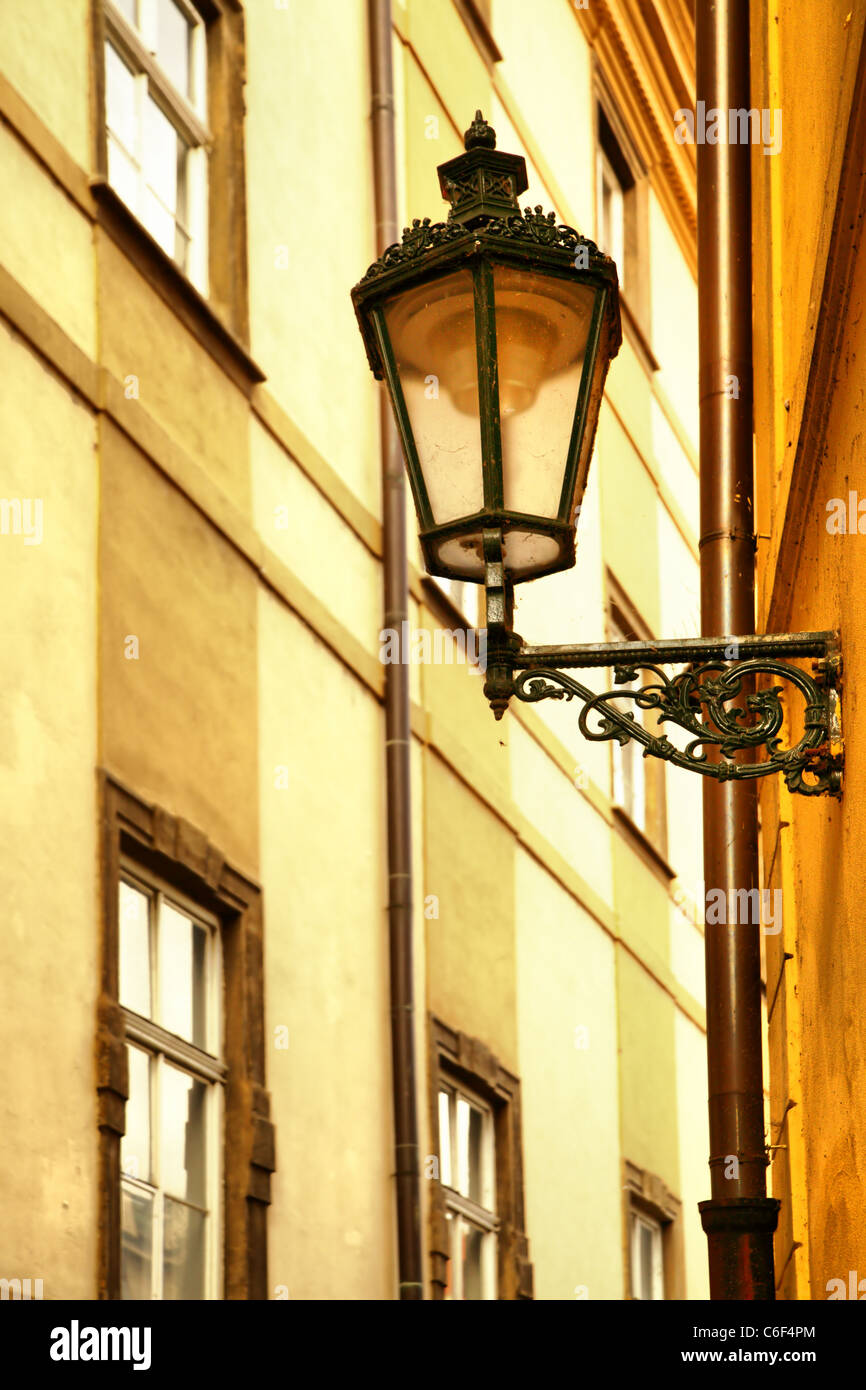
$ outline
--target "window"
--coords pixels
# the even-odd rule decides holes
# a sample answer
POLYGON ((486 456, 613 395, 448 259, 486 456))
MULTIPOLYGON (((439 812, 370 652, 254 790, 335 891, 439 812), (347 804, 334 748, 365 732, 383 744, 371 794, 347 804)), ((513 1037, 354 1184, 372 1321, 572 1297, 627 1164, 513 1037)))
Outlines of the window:
POLYGON ((661 1224, 651 1217, 642 1213, 631 1212, 630 1265, 632 1298, 642 1300, 664 1300, 663 1241, 661 1224))
POLYGON ((162 248, 202 293, 207 293, 207 150, 212 141, 207 126, 207 49, 205 21, 189 0, 105 0, 105 109, 108 182, 162 248))
POLYGON ((520 1300, 533 1298, 533 1279, 524 1221, 519 1080, 504 1068, 483 1043, 431 1018, 431 1061, 430 1126, 435 1139, 437 1169, 433 1173, 430 1209, 431 1288, 433 1300, 520 1300))
POLYGON ((119 1000, 125 1019, 129 1084, 125 1135, 121 1142, 121 1296, 125 1299, 200 1299, 221 1297, 219 1258, 220 1236, 220 1143, 223 1095, 221 967, 219 921, 159 885, 124 870, 119 887, 119 1000))
POLYGON ((101 772, 103 919, 100 992, 97 1007, 97 1114, 100 1154, 100 1202, 97 1299, 268 1299, 266 1216, 276 1147, 265 1078, 263 932, 260 889, 231 865, 201 830, 161 807, 148 804, 101 772))
POLYGON ((598 241, 600 248, 613 258, 618 268, 621 288, 625 290, 625 240, 624 189, 604 149, 601 145, 598 150, 597 161, 598 241))
MULTIPOLYGON (((643 745, 633 740, 624 744, 612 739, 612 799, 662 856, 667 852, 664 763, 657 758, 645 758, 643 745)), ((615 642, 649 640, 650 634, 630 607, 610 575, 607 582, 616 595, 610 599, 608 624, 610 640, 615 642)), ((665 731, 665 725, 659 724, 657 714, 651 709, 641 710, 632 698, 625 696, 614 703, 622 712, 632 717, 650 734, 659 738, 665 731)), ((629 683, 615 682, 611 671, 610 689, 638 689, 652 681, 651 673, 639 670, 637 680, 629 683)))
MULTIPOLYGON (((623 745, 614 740, 611 744, 613 759, 613 800, 622 808, 637 827, 645 832, 647 827, 646 804, 646 761, 643 757, 643 746, 633 740, 623 745)), ((613 610, 610 619, 611 640, 617 642, 639 639, 618 610, 613 610)), ((640 710, 632 699, 625 697, 615 702, 618 709, 645 726, 644 711, 640 710)), ((637 681, 628 684, 617 682, 616 689, 635 689, 640 683, 643 673, 639 672, 637 681)))
MULTIPOLYGON (((599 75, 597 85, 600 96, 596 106, 596 228, 598 245, 616 262, 625 311, 626 326, 636 327, 641 338, 645 338, 649 322, 649 195, 647 171, 599 75)), ((641 346, 651 365, 656 363, 645 340, 641 346)))
POLYGON ((623 1187, 626 1203, 624 1212, 628 1245, 627 1279, 626 1296, 636 1300, 649 1301, 680 1300, 685 1297, 684 1277, 685 1257, 681 1202, 667 1187, 660 1177, 623 1160, 623 1187))
POLYGON ((449 1236, 449 1272, 444 1297, 453 1300, 488 1300, 496 1298, 496 1250, 498 1223, 495 1213, 494 1175, 494 1132, 492 1115, 488 1106, 462 1087, 442 1086, 439 1091, 440 1180, 444 1188, 449 1236))

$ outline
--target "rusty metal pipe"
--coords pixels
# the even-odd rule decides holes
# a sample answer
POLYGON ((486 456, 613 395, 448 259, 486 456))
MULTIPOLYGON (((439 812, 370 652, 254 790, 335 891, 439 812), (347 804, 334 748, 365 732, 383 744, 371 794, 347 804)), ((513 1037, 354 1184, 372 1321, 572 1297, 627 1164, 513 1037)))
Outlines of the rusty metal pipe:
MULTIPOLYGON (((403 662, 384 664, 385 691, 384 696, 387 821, 389 948, 392 1066, 399 1298, 403 1301, 422 1300, 423 1291, 416 1064, 415 1060, 413 956, 409 666, 403 662)), ((368 0, 368 15, 377 255, 398 238, 391 0, 368 0)), ((403 633, 402 622, 408 622, 408 578, 404 468, 397 433, 384 391, 381 396, 383 572, 384 627, 403 633)))
MULTIPOLYGON (((703 635, 752 634, 755 620, 752 393, 750 144, 728 144, 727 129, 719 143, 697 145, 701 527, 701 608, 703 635)), ((760 926, 731 922, 705 925, 711 1200, 699 1204, 709 1249, 711 1299, 774 1300, 773 1238, 779 1203, 767 1198, 763 1108, 760 926)), ((698 0, 696 8, 697 98, 723 114, 726 129, 730 110, 749 110, 749 0, 698 0)), ((722 889, 731 905, 734 890, 758 887, 756 788, 753 782, 704 782, 704 870, 707 889, 722 889)))

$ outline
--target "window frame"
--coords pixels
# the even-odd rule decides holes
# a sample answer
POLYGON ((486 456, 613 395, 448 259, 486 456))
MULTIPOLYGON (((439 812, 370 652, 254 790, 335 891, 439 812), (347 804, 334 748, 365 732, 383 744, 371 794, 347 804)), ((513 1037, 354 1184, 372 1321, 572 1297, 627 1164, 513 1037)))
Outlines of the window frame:
MULTIPOLYGON (((668 846, 667 779, 664 760, 657 758, 643 758, 643 746, 633 740, 623 746, 615 740, 610 740, 611 803, 630 828, 665 866, 668 846), (627 758, 642 789, 643 811, 639 818, 634 815, 634 809, 618 798, 616 783, 625 781, 622 768, 627 758)), ((609 570, 606 575, 606 625, 608 641, 628 640, 653 641, 652 633, 609 570)), ((659 736, 664 732, 663 724, 654 731, 646 724, 651 711, 641 709, 624 694, 621 707, 624 712, 632 714, 644 729, 659 736)), ((609 669, 610 689, 625 692, 646 682, 639 670, 637 681, 627 685, 614 682, 613 670, 609 669)))
MULTIPOLYGON (((179 1197, 171 1198, 205 1212, 207 1219, 203 1301, 222 1299, 223 1283, 221 1256, 223 1234, 223 1203, 224 1091, 228 1068, 220 1058, 224 1051, 224 1031, 220 919, 156 876, 139 869, 125 857, 121 859, 118 892, 124 883, 148 897, 148 951, 151 1016, 141 1015, 119 999, 128 1044, 149 1056, 153 1070, 149 1071, 148 1124, 152 1159, 151 1180, 126 1171, 121 1140, 121 1191, 127 1186, 147 1194, 153 1200, 151 1299, 162 1300, 164 1289, 164 1196, 168 1197, 160 1170, 162 1081, 166 1064, 207 1084, 204 1119, 206 1180, 204 1209, 179 1197), (205 957, 205 1032, 208 1045, 216 1048, 213 1053, 174 1033, 153 1017, 159 1006, 159 961, 162 903, 172 907, 206 930, 205 957)), ((121 1288, 123 1253, 121 1248, 121 1288)))
MULTIPOLYGON (((181 93, 145 42, 144 31, 132 23, 113 0, 103 0, 103 94, 101 122, 105 174, 109 185, 134 217, 199 292, 206 297, 209 286, 209 164, 214 142, 207 121, 208 97, 207 21, 189 0, 170 0, 191 24, 189 66, 193 97, 181 93), (148 96, 188 147, 184 162, 184 209, 172 213, 147 181, 143 160, 143 144, 145 137, 145 103, 148 96), (109 124, 107 62, 105 51, 109 46, 132 74, 134 85, 136 150, 129 150, 109 124), (186 239, 186 255, 183 262, 165 248, 145 220, 143 202, 148 192, 156 199, 186 239), (137 179, 135 205, 130 204, 110 177, 109 147, 113 140, 134 167, 137 179)), ((152 17, 156 12, 156 0, 137 0, 152 17)), ((153 17, 147 26, 153 29, 153 17)))
POLYGON ((491 1106, 476 1091, 443 1073, 438 1083, 439 1145, 440 1182, 442 1186, 447 1220, 452 1221, 449 1263, 449 1279, 444 1296, 449 1300, 449 1290, 453 1290, 452 1299, 463 1302, 462 1266, 454 1257, 453 1251, 465 1224, 482 1231, 481 1267, 482 1293, 480 1301, 494 1301, 497 1296, 497 1273, 500 1221, 496 1211, 496 1156, 494 1119, 491 1106), (458 1175, 458 1143, 457 1104, 462 1100, 482 1115, 480 1143, 482 1196, 487 1200, 478 1203, 452 1184, 445 1183, 442 1144, 442 1097, 447 1097, 449 1117, 449 1175, 452 1179, 458 1175))
POLYGON ((686 1297, 685 1280, 685 1249, 681 1201, 667 1187, 660 1177, 643 1169, 626 1159, 622 1164, 624 1201, 623 1214, 623 1231, 625 1274, 625 1298, 636 1301, 680 1301, 686 1297), (661 1297, 651 1300, 640 1299, 635 1291, 635 1255, 634 1240, 635 1222, 657 1229, 659 1236, 656 1254, 654 1277, 660 1279, 661 1297))
POLYGON ((275 1170, 275 1139, 265 1081, 264 981, 261 889, 232 866, 206 835, 184 819, 142 800, 102 768, 99 773, 102 814, 101 857, 102 911, 101 978, 96 1021, 97 1069, 97 1118, 100 1140, 99 1228, 97 1298, 117 1301, 121 1295, 121 1150, 129 1091, 128 1047, 157 1042, 165 1050, 166 1062, 189 1072, 193 1064, 223 1078, 212 1083, 223 1092, 222 1114, 214 1127, 218 1136, 219 1160, 216 1190, 221 1210, 220 1230, 212 1243, 221 1272, 213 1283, 225 1299, 268 1299, 267 1210, 270 1200, 270 1174, 275 1170), (166 885, 168 901, 191 904, 197 918, 206 912, 218 923, 221 966, 213 976, 223 994, 223 1031, 217 1058, 126 1008, 119 1000, 119 883, 128 875, 145 883, 154 879, 166 885))
POLYGON ((630 1279, 632 1299, 638 1301, 665 1301, 663 1245, 663 1226, 661 1221, 633 1206, 629 1214, 630 1228, 630 1279), (649 1295, 636 1292, 639 1279, 642 1285, 642 1266, 641 1233, 645 1230, 650 1233, 651 1245, 651 1268, 650 1273, 651 1291, 649 1295))
POLYGON ((495 1300, 525 1300, 533 1298, 533 1273, 525 1229, 521 1126, 520 1080, 504 1068, 484 1043, 449 1026, 431 1014, 429 1018, 429 1141, 438 1161, 441 1154, 439 1106, 439 1088, 457 1090, 489 1113, 493 1148, 492 1208, 485 1211, 443 1183, 438 1165, 431 1177, 429 1254, 431 1265, 431 1299, 445 1300, 450 1282, 449 1273, 452 1245, 448 1211, 461 1211, 470 1220, 492 1215, 497 1222, 495 1300))
MULTIPOLYGON (((643 757, 642 745, 632 740, 624 745, 611 739, 611 799, 644 836, 648 836, 646 761, 643 757)), ((619 642, 639 639, 633 625, 627 622, 619 606, 611 601, 608 612, 609 641, 619 642)), ((617 707, 623 713, 633 715, 636 723, 645 728, 644 712, 624 693, 622 699, 617 701, 617 707)), ((627 692, 639 686, 640 672, 636 681, 628 683, 614 682, 614 672, 610 668, 611 688, 627 692)))
POLYGON ((600 142, 596 151, 596 164, 597 232, 599 248, 614 259, 619 270, 619 285, 621 293, 627 290, 626 276, 627 272, 625 252, 626 243, 625 206, 625 190, 603 146, 600 142), (615 230, 610 231, 604 226, 605 184, 611 189, 611 202, 615 210, 615 230))
MULTIPOLYGON (((660 369, 650 344, 650 292, 651 288, 650 259, 649 173, 597 63, 593 79, 593 114, 595 145, 594 164, 595 186, 595 225, 597 237, 601 237, 602 169, 605 164, 622 194, 622 246, 618 266, 623 324, 649 376, 660 369)), ((616 258, 616 251, 607 252, 616 258)))

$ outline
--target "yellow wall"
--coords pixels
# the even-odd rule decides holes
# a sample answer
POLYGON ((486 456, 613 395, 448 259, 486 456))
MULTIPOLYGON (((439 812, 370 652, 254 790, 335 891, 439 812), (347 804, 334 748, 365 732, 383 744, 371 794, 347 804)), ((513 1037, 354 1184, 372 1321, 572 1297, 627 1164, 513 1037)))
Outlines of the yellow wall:
POLYGON ((771 614, 790 631, 840 628, 844 655, 845 780, 843 802, 790 796, 781 788, 767 788, 762 797, 765 880, 783 893, 783 933, 767 938, 772 1141, 780 1145, 773 1166, 773 1191, 783 1202, 776 1244, 777 1277, 783 1299, 827 1299, 829 1281, 866 1268, 866 1237, 861 1216, 866 1150, 857 1118, 866 1069, 860 1022, 865 981, 861 945, 863 828, 858 811, 864 792, 858 713, 861 659, 859 649, 866 556, 859 535, 830 535, 827 503, 860 488, 863 419, 860 363, 866 344, 862 325, 866 290, 866 267, 860 255, 853 261, 848 300, 829 379, 805 389, 822 311, 821 300, 849 111, 863 32, 863 13, 834 2, 817 10, 779 3, 755 30, 755 84, 774 105, 784 105, 784 138, 780 156, 755 160, 756 406, 759 530, 772 536, 758 551, 763 622, 771 614), (824 400, 829 404, 826 437, 800 455, 803 416, 824 400), (786 518, 803 524, 799 544, 781 544, 786 518), (815 464, 815 482, 804 498, 798 476, 815 464), (805 48, 814 56, 807 66, 801 60, 805 48))

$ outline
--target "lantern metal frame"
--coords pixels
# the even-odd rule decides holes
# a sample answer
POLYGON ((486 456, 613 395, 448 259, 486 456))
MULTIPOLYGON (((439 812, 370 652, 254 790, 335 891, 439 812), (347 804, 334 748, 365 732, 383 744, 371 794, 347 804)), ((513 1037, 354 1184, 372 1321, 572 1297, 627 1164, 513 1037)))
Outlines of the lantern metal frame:
POLYGON ((843 761, 841 726, 841 652, 838 632, 753 635, 541 647, 526 644, 513 628, 513 584, 574 566, 576 520, 585 487, 607 367, 622 344, 615 263, 592 242, 538 207, 521 211, 516 198, 528 187, 524 159, 495 150, 495 134, 478 111, 465 137, 466 154, 439 166, 440 189, 451 204, 447 222, 416 219, 370 268, 351 294, 373 375, 388 386, 419 522, 419 537, 428 573, 483 582, 486 596, 486 675, 484 691, 498 720, 513 697, 529 704, 548 698, 581 701, 578 727, 589 741, 637 742, 650 755, 716 780, 748 780, 781 772, 791 793, 841 797, 843 761), (594 286, 596 295, 556 518, 505 510, 503 499, 493 265, 511 266, 594 286), (385 305, 397 294, 462 269, 470 270, 474 294, 484 508, 480 512, 443 523, 435 523, 385 318, 385 305), (556 559, 512 580, 505 565, 504 546, 507 533, 516 528, 554 537, 558 546, 556 559), (442 540, 481 534, 484 577, 477 578, 441 564, 435 550, 442 540), (783 681, 804 700, 802 736, 785 748, 781 735, 785 720, 781 685, 766 685, 767 678, 783 681), (638 718, 621 710, 623 698, 690 735, 685 749, 644 729, 638 718), (570 669, 612 668, 619 687, 598 694, 565 673, 570 669), (654 679, 635 689, 639 671, 649 671, 654 679), (812 675, 792 662, 812 657, 812 675), (670 676, 661 668, 683 662, 684 669, 670 676))

